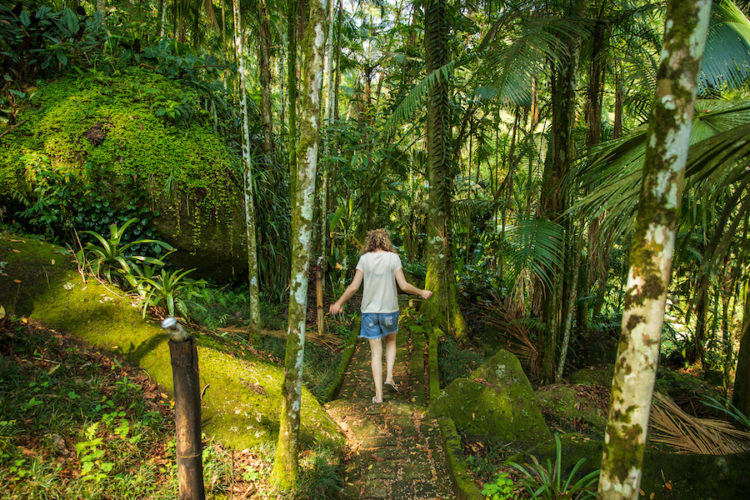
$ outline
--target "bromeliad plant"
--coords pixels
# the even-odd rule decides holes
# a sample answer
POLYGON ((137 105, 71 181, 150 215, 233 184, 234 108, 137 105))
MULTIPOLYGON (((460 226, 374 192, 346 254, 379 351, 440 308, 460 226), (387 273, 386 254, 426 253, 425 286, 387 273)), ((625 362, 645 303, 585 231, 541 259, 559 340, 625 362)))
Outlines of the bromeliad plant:
POLYGON ((167 251, 166 256, 175 249, 165 242, 153 239, 144 239, 123 243, 123 236, 128 227, 136 222, 137 218, 131 218, 118 228, 116 224, 110 224, 110 236, 106 238, 93 231, 83 231, 82 234, 89 234, 98 240, 98 245, 94 243, 88 243, 77 253, 78 262, 88 261, 92 271, 97 276, 104 276, 108 281, 113 282, 112 271, 120 273, 120 279, 133 287, 133 282, 125 277, 138 275, 139 264, 160 266, 164 265, 163 259, 158 258, 131 254, 131 250, 138 245, 145 245, 150 244, 155 245, 159 248, 167 251))
POLYGON ((169 316, 174 316, 176 311, 185 318, 189 316, 187 301, 191 298, 200 294, 200 290, 205 287, 205 280, 192 280, 185 277, 195 269, 183 270, 178 270, 170 272, 162 269, 160 274, 152 278, 142 277, 139 281, 146 284, 148 290, 142 305, 142 314, 145 318, 147 310, 152 307, 164 307, 169 316))
POLYGON ((562 499, 584 499, 596 497, 596 488, 600 471, 596 470, 573 482, 577 472, 585 461, 584 457, 578 460, 566 478, 563 479, 561 442, 558 434, 555 434, 556 454, 554 465, 548 458, 545 465, 540 464, 538 460, 532 454, 533 465, 529 465, 528 468, 514 462, 508 464, 519 470, 524 476, 520 482, 532 498, 540 498, 553 500, 562 499))

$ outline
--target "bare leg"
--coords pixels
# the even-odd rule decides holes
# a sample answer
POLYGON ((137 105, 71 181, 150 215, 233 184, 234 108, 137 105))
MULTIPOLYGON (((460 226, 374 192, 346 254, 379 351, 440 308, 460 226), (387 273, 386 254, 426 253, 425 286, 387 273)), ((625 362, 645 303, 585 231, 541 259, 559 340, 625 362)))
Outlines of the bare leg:
POLYGON ((385 340, 385 346, 386 368, 386 377, 385 381, 395 385, 393 379, 393 368, 395 363, 396 353, 396 333, 386 335, 385 340))
POLYGON ((382 347, 381 338, 375 339, 368 339, 371 347, 371 361, 373 378, 375 385, 375 398, 376 402, 383 402, 383 389, 382 366, 382 347))

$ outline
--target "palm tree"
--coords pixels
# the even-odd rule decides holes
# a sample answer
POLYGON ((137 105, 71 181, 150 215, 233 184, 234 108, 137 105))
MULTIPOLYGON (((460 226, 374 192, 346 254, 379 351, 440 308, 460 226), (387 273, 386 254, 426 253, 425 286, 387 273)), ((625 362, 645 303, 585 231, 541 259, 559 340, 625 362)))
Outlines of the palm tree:
MULTIPOLYGON (((427 234, 427 272, 425 287, 433 291, 433 299, 424 303, 423 307, 431 323, 455 334, 458 339, 466 338, 466 324, 457 302, 457 290, 454 272, 451 239, 451 202, 453 189, 452 154, 450 148, 452 140, 448 80, 441 80, 430 88, 427 110, 427 134, 428 173, 430 189, 427 234)), ((425 60, 428 73, 438 70, 445 65, 448 59, 447 41, 448 31, 445 0, 429 0, 424 4, 425 20, 425 60)))

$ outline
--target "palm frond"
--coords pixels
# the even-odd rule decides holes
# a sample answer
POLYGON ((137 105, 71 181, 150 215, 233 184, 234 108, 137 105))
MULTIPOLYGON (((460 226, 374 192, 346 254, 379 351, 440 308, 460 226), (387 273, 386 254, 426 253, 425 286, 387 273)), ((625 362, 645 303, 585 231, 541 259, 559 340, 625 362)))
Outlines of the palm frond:
POLYGON ((650 426, 653 432, 650 438, 651 441, 665 444, 675 449, 678 453, 689 453, 719 455, 737 453, 750 450, 750 433, 738 430, 726 421, 721 420, 697 418, 686 413, 668 397, 657 392, 654 396, 650 420, 650 426))
MULTIPOLYGON (((732 186, 746 190, 750 180, 745 161, 750 154, 750 143, 747 138, 750 131, 750 101, 731 102, 702 100, 696 106, 696 113, 691 134, 691 143, 686 168, 685 202, 690 202, 692 197, 699 197, 707 203, 715 203, 717 198, 712 193, 721 192, 732 186)), ((619 237, 632 230, 641 186, 641 176, 645 152, 647 129, 643 127, 625 137, 604 143, 591 151, 588 162, 582 162, 573 173, 590 193, 577 202, 572 208, 572 212, 589 217, 602 217, 603 230, 619 237)))
POLYGON ((551 287, 551 275, 560 269, 562 264, 564 231, 561 225, 542 218, 530 217, 519 217, 516 224, 508 227, 507 231, 509 244, 509 251, 506 256, 509 261, 511 269, 510 278, 513 282, 527 269, 547 286, 551 287))
POLYGON ((747 80, 750 75, 750 21, 735 3, 730 0, 720 0, 713 3, 707 42, 699 76, 699 93, 706 93, 712 88, 721 88, 726 85, 735 88, 741 87, 747 80))

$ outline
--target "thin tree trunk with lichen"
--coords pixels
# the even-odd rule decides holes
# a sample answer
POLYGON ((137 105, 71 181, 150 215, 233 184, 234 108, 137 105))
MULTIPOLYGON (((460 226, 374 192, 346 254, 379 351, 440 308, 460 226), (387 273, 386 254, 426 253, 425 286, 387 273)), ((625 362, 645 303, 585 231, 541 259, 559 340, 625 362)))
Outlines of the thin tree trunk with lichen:
POLYGON ((283 490, 294 489, 298 482, 298 462, 300 417, 308 280, 312 226, 313 202, 318 155, 318 147, 320 127, 321 91, 325 42, 325 0, 311 0, 310 5, 310 16, 302 43, 303 59, 302 75, 303 89, 301 105, 300 136, 295 200, 292 215, 292 256, 290 294, 285 362, 285 375, 282 390, 282 404, 280 418, 279 436, 271 479, 273 483, 283 490))
POLYGON ((296 21, 297 15, 297 0, 288 0, 287 20, 287 44, 288 48, 286 56, 287 58, 287 94, 288 132, 287 141, 289 152, 289 163, 291 196, 290 205, 295 206, 297 168, 297 69, 296 63, 297 59, 296 21))
POLYGON ((250 144, 244 58, 244 34, 242 30, 239 0, 233 0, 233 11, 235 31, 234 35, 237 59, 239 64, 240 96, 242 115, 242 153, 244 168, 244 196, 247 250, 249 297, 249 317, 250 321, 249 328, 251 332, 257 332, 261 325, 259 301, 258 271, 256 241, 256 222, 253 191, 252 166, 250 144))
POLYGON ((271 33, 270 32, 270 18, 266 2, 266 0, 260 0, 258 4, 258 23, 259 76, 261 91, 261 115, 263 128, 264 150, 265 154, 270 154, 273 150, 273 132, 272 117, 271 86, 272 82, 270 66, 271 33))
MULTIPOLYGON (((451 232, 452 163, 451 143, 452 139, 448 82, 443 79, 430 89, 427 107, 427 142, 429 193, 426 252, 427 256, 427 272, 425 280, 425 288, 433 292, 433 298, 423 303, 423 310, 431 323, 447 332, 451 332, 459 339, 465 339, 467 334, 466 324, 458 305, 457 290, 452 257, 451 232)), ((429 0, 424 4, 425 20, 425 57, 428 74, 448 63, 448 24, 445 0, 429 0)))
POLYGON ((632 245, 618 353, 613 380, 598 494, 602 499, 638 498, 653 389, 656 375, 667 290, 669 283, 695 99, 697 76, 706 38, 711 0, 686 1, 670 0, 667 7, 664 40, 644 162, 643 182, 632 245))

